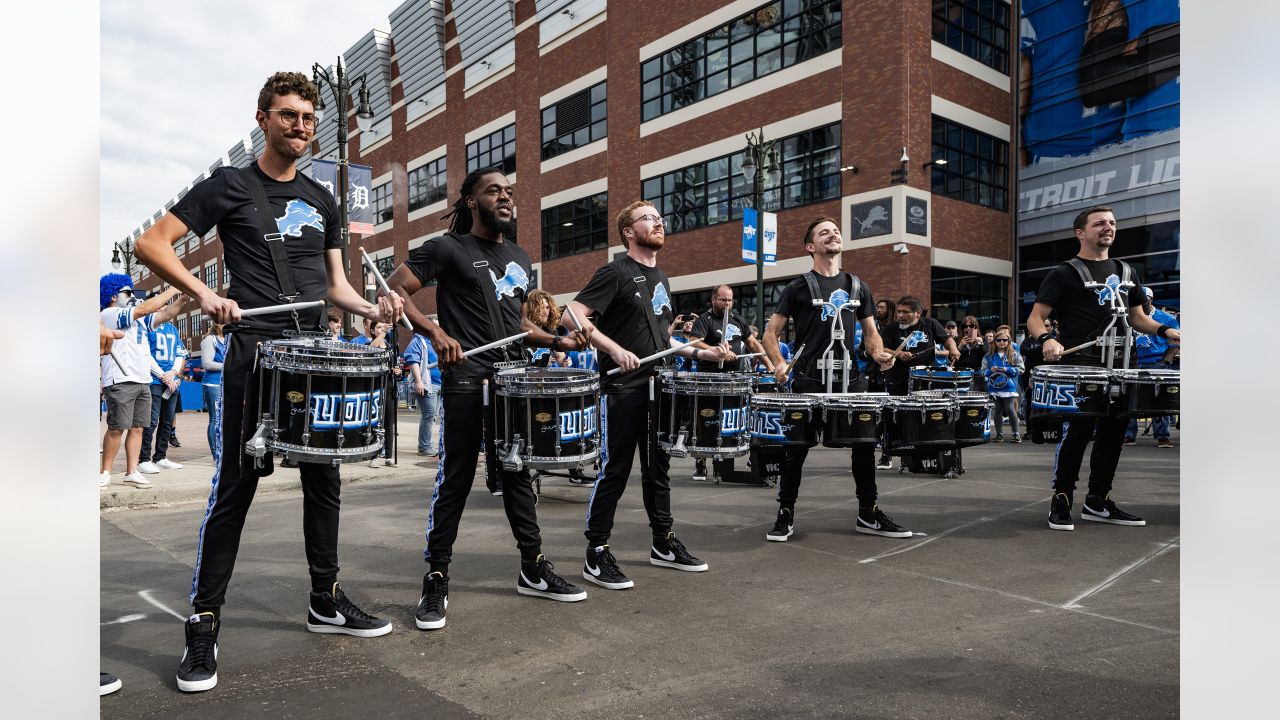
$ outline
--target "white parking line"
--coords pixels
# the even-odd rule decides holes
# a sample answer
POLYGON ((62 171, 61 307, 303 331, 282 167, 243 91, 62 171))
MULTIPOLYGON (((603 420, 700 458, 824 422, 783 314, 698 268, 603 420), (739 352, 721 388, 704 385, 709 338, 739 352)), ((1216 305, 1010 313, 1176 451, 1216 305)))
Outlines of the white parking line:
POLYGON ((985 522, 1046 502, 1047 498, 1036 500, 1026 504, 995 515, 982 517, 936 534, 916 543, 884 552, 879 554, 859 561, 860 564, 864 564, 874 562, 882 558, 908 552, 923 546, 933 541, 979 523, 985 522))
POLYGON ((1062 609, 1076 609, 1082 607, 1079 603, 1090 596, 1107 588, 1123 576, 1148 562, 1157 558, 1170 550, 1178 547, 1179 536, 1168 541, 1154 551, 1118 571, 1102 582, 1062 605, 1062 609))
POLYGON ((159 601, 150 596, 151 590, 143 590, 136 593, 146 601, 159 609, 164 611, 181 621, 186 621, 187 617, 178 613, 159 601))
POLYGON ((120 617, 113 620, 100 623, 103 626, 117 624, 123 624, 143 619, 147 616, 144 614, 136 613, 134 614, 128 614, 120 617))

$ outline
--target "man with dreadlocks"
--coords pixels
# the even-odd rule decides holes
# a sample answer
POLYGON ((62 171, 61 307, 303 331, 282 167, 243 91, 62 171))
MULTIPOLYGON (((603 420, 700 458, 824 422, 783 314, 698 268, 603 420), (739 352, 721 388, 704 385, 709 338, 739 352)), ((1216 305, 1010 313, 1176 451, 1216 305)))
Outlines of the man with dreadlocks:
MULTIPOLYGON (((527 252, 514 243, 515 205, 511 186, 501 169, 484 167, 467 174, 453 208, 449 232, 422 243, 387 281, 392 290, 407 299, 431 281, 437 281, 438 326, 409 302, 404 308, 416 331, 431 339, 442 364, 442 448, 428 514, 424 557, 429 566, 415 615, 415 625, 422 630, 442 629, 446 622, 450 561, 466 499, 472 487, 482 439, 490 467, 498 467, 492 433, 493 421, 483 401, 482 384, 493 377, 495 363, 521 358, 521 349, 504 346, 463 359, 463 347, 474 348, 529 330, 526 344, 558 350, 580 348, 586 344, 580 332, 558 338, 525 319, 522 308, 530 288, 531 260, 527 252)), ((584 601, 586 593, 559 577, 542 554, 531 475, 527 469, 517 472, 500 470, 503 506, 522 559, 515 587, 520 594, 567 602, 584 601)))

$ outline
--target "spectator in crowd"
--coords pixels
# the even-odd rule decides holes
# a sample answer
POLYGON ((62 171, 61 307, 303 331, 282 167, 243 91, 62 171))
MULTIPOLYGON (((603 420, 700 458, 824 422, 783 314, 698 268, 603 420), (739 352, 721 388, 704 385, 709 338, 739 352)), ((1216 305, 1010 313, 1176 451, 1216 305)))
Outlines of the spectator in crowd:
MULTIPOLYGON (((167 451, 173 431, 182 372, 189 353, 176 328, 168 319, 157 315, 145 321, 151 354, 160 373, 154 373, 149 390, 152 398, 150 422, 142 434, 138 470, 145 474, 154 474, 164 470, 182 469, 182 465, 167 458, 167 451)), ((179 300, 172 303, 175 315, 183 309, 185 301, 179 300)))
POLYGON ((439 416, 439 401, 441 385, 441 372, 439 367, 433 367, 428 370, 425 366, 437 363, 438 358, 430 340, 421 334, 415 334, 406 349, 404 359, 412 379, 413 392, 419 399, 420 419, 417 446, 418 454, 433 457, 438 457, 440 445, 437 429, 437 420, 439 416))
MULTIPOLYGON (((676 315, 667 331, 674 342, 679 343, 687 343, 694 324, 698 317, 696 312, 676 315)), ((697 361, 691 358, 685 358, 681 353, 675 353, 675 366, 677 371, 697 371, 697 361)))
POLYGON ((894 304, 891 301, 882 299, 876 303, 876 310, 875 321, 878 331, 882 331, 886 327, 893 321, 894 304))
POLYGON ((984 339, 984 343, 989 347, 992 345, 994 338, 994 330, 987 330, 983 335, 984 339))
POLYGON ((211 331, 201 342, 201 356, 204 373, 202 381, 202 392, 206 411, 208 415, 207 440, 216 465, 218 461, 215 439, 216 432, 221 426, 221 382, 223 365, 227 348, 227 343, 223 333, 224 324, 214 322, 211 331))
POLYGON ((174 287, 137 305, 129 275, 113 273, 100 278, 100 324, 112 331, 122 331, 124 336, 115 341, 101 358, 101 380, 107 405, 107 430, 103 436, 99 488, 110 486, 111 466, 122 442, 125 446, 126 483, 143 489, 152 485, 138 470, 142 435, 151 418, 151 398, 149 383, 153 371, 161 374, 151 355, 147 332, 147 324, 155 319, 165 323, 178 312, 176 306, 165 306, 178 292, 174 287))
POLYGON ((1016 444, 1021 442, 1017 403, 1019 392, 1018 380, 1024 368, 1024 361, 1013 345, 1011 333, 1007 326, 1001 326, 994 334, 993 343, 983 361, 981 370, 986 382, 987 392, 993 396, 995 404, 992 414, 992 418, 996 431, 994 442, 1003 442, 1003 417, 1008 417, 1012 433, 1011 441, 1016 444))
POLYGON ((974 373, 975 390, 980 391, 985 390, 985 379, 982 375, 982 368, 987 346, 979 332, 979 326, 976 317, 967 314, 963 319, 960 325, 960 335, 955 341, 960 354, 955 363, 955 368, 970 370, 974 373))
MULTIPOLYGON (((1144 369, 1171 369, 1177 357, 1179 348, 1157 334, 1138 334, 1136 341, 1138 367, 1144 369)), ((1171 314, 1161 309, 1155 309, 1153 305, 1154 292, 1148 287, 1144 287, 1145 296, 1144 307, 1145 312, 1159 323, 1180 331, 1179 321, 1171 314)), ((1171 416, 1158 416, 1151 421, 1151 430, 1158 448, 1174 448, 1170 435, 1171 416)), ((1125 445, 1135 444, 1138 431, 1138 420, 1134 418, 1129 421, 1123 441, 1125 445)))
POLYGON ((338 342, 345 342, 346 340, 342 333, 342 322, 340 314, 336 309, 330 308, 327 313, 327 323, 329 339, 338 342))
MULTIPOLYGON (((535 325, 553 335, 563 335, 559 320, 562 312, 555 302, 551 293, 538 289, 530 291, 523 307, 524 315, 535 325)), ((569 361, 564 351, 538 347, 526 346, 526 351, 535 365, 566 366, 569 361)))
POLYGON ((351 343, 357 345, 367 345, 378 348, 384 348, 388 347, 387 338, 386 340, 389 324, 380 322, 374 322, 365 317, 363 325, 363 334, 357 336, 351 340, 351 343))

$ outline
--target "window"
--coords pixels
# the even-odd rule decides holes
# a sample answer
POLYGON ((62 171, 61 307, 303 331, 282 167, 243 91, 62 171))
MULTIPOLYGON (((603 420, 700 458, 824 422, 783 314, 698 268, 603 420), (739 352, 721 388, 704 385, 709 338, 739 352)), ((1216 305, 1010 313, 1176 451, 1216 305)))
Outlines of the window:
POLYGON ((946 165, 932 165, 931 189, 933 193, 1007 212, 1008 142, 935 115, 932 118, 933 159, 946 158, 946 165))
POLYGON ((514 173, 516 169, 515 123, 466 145, 467 173, 479 168, 497 167, 507 174, 514 173))
POLYGON ((393 218, 393 190, 391 181, 373 188, 371 197, 375 225, 390 222, 393 218))
POLYGON ((228 267, 224 258, 223 265, 223 286, 229 286, 231 281, 231 275, 228 267))
POLYGON ((412 211, 435 203, 444 200, 447 196, 447 155, 412 170, 408 173, 409 191, 409 200, 408 209, 412 211))
POLYGON ((1007 320, 1009 278, 942 267, 932 267, 930 316, 942 323, 952 319, 959 324, 967 314, 977 317, 981 330, 993 329, 1007 320))
MULTIPOLYGON (((754 205, 753 186, 740 174, 745 151, 741 151, 643 181, 643 197, 657 205, 667 223, 665 231, 669 234, 742 218, 742 209, 754 205)), ((840 123, 835 123, 777 140, 775 146, 780 154, 782 175, 778 185, 766 185, 762 195, 764 209, 770 211, 792 208, 840 197, 840 123)))
POLYGON ((394 255, 388 255, 375 260, 374 264, 383 278, 387 278, 391 276, 396 266, 394 255))
POLYGON ((547 260, 607 248, 609 239, 610 225, 608 214, 608 193, 604 192, 547 209, 542 210, 542 259, 547 260))
POLYGON ((607 135, 606 107, 607 103, 606 81, 572 95, 541 111, 542 129, 542 142, 541 159, 546 160, 560 154, 603 138, 607 135))
POLYGON ((1001 0, 933 0, 932 36, 934 40, 1003 73, 1008 74, 1008 61, 1010 4, 1001 0))
POLYGON ((210 264, 205 266, 204 271, 204 283, 211 289, 216 289, 218 286, 217 282, 218 278, 218 265, 216 260, 210 264))
POLYGON ((841 47, 841 3, 837 0, 779 0, 760 7, 726 24, 642 63, 641 72, 642 121, 649 120, 841 47))

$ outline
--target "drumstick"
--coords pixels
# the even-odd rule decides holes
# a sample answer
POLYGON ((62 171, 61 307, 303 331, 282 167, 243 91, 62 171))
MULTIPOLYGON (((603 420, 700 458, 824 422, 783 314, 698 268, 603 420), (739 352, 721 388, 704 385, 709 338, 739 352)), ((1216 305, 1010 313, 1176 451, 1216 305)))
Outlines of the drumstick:
POLYGON ((240 310, 241 317, 249 317, 260 315, 319 306, 324 305, 324 300, 298 302, 240 310))
MULTIPOLYGON (((495 348, 507 345, 520 340, 530 334, 526 331, 515 335, 483 345, 464 352, 463 357, 468 357, 495 348)), ((438 366, 439 362, 426 364, 426 369, 432 369, 438 366)))
POLYGON ((1098 340, 1093 340, 1066 350, 1060 353, 1060 357, 1065 356, 1098 344, 1098 340))
MULTIPOLYGON (((385 280, 363 247, 358 248, 362 254, 364 262, 372 272, 380 288, 386 295, 390 296, 392 292, 385 280)), ((412 332, 415 331, 407 316, 402 313, 400 319, 404 327, 412 332)))
POLYGON ((570 304, 567 303, 565 307, 567 312, 569 315, 571 320, 578 331, 583 331, 583 326, 580 320, 570 304))
MULTIPOLYGON (((638 360, 641 365, 674 353, 699 341, 695 339, 678 345, 640 359, 638 360)), ((622 372, 622 367, 615 367, 607 372, 606 375, 614 375, 622 372)))
POLYGON ((109 354, 122 374, 127 374, 123 363, 118 355, 114 346, 113 346, 109 352, 109 354))

